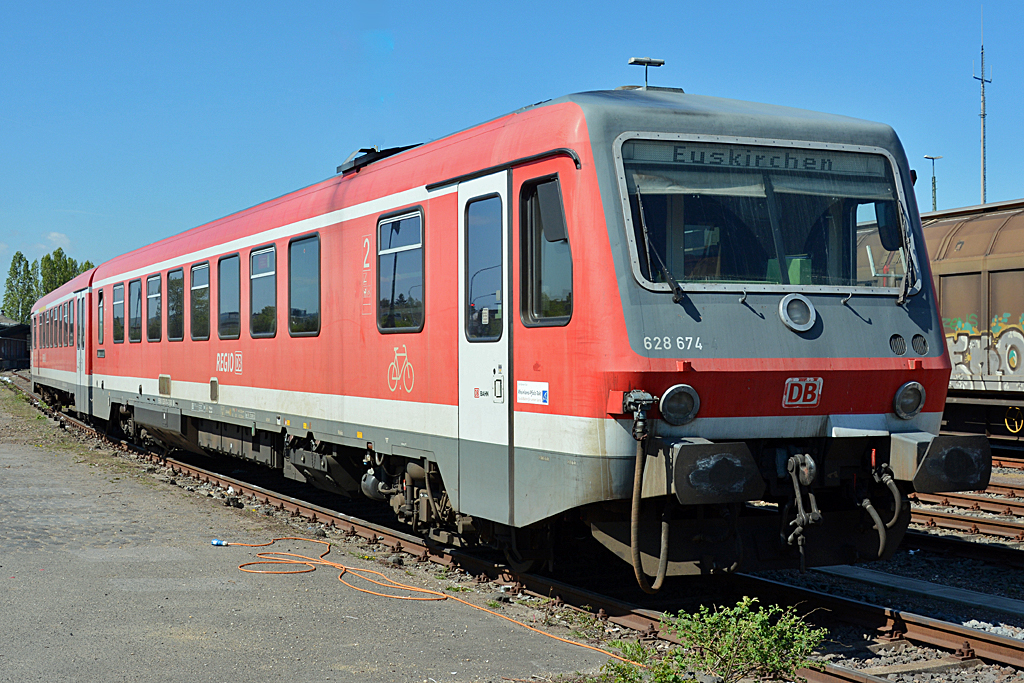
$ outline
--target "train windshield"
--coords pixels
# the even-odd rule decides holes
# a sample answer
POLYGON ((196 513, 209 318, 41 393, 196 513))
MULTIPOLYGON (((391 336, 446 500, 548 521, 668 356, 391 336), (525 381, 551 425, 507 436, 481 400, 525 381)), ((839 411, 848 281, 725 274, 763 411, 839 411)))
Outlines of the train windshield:
POLYGON ((896 187, 888 158, 878 154, 789 147, 784 148, 677 141, 627 140, 621 151, 640 275, 653 283, 665 282, 665 271, 678 282, 735 283, 887 288, 900 286, 907 264, 896 187))

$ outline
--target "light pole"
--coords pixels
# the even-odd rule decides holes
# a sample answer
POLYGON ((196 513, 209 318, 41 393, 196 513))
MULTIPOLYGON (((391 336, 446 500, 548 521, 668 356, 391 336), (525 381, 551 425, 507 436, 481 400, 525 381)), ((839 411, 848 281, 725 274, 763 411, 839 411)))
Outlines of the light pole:
POLYGON ((937 211, 936 192, 935 160, 943 158, 942 156, 925 155, 924 158, 931 160, 932 164, 932 210, 937 211))

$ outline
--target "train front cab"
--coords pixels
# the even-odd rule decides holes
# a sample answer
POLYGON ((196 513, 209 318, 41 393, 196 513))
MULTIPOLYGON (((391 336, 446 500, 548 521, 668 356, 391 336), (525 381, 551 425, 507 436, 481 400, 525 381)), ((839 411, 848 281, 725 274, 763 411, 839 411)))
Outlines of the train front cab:
MULTIPOLYGON (((632 352, 649 360, 650 372, 621 377, 608 406, 622 399, 621 415, 631 415, 637 451, 633 496, 628 516, 624 504, 589 507, 585 515, 595 537, 636 569, 638 579, 684 573, 817 566, 891 557, 910 522, 909 492, 976 490, 987 485, 992 459, 984 438, 937 435, 949 370, 905 158, 891 128, 864 123, 841 142, 794 142, 718 135, 622 133, 612 146, 615 179, 622 201, 630 257, 618 269, 632 352)), ((808 126, 807 140, 836 133, 808 126)))

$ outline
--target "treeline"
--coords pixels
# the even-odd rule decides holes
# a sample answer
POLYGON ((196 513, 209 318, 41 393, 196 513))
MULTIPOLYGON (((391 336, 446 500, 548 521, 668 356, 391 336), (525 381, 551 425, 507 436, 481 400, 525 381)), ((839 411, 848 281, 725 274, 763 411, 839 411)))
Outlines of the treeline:
POLYGON ((27 324, 30 319, 32 306, 36 300, 94 266, 88 259, 80 264, 74 259, 66 255, 60 247, 50 254, 45 255, 30 264, 21 251, 14 253, 6 282, 2 305, 0 311, 3 315, 20 323, 27 324))

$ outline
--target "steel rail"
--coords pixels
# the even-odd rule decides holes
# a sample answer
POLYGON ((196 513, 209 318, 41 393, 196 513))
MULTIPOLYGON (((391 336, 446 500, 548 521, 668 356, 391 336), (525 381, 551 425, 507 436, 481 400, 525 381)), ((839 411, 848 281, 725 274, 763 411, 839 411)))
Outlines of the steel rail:
POLYGON ((974 494, 952 493, 929 494, 919 493, 913 493, 909 497, 912 503, 917 502, 933 505, 937 505, 984 512, 997 515, 1008 516, 1024 516, 1024 502, 1017 502, 1004 498, 994 498, 974 494))
POLYGON ((980 543, 968 541, 954 535, 940 535, 916 531, 907 531, 901 546, 916 549, 937 553, 950 554, 958 557, 996 564, 1001 564, 1017 568, 1024 568, 1024 552, 1015 548, 997 543, 980 543))
POLYGON ((1024 482, 1018 483, 1008 480, 1001 479, 996 481, 991 481, 984 492, 1011 498, 1024 498, 1024 482))
POLYGON ((747 575, 737 575, 738 578, 760 594, 771 594, 812 609, 828 610, 837 613, 842 620, 875 629, 883 640, 905 640, 951 651, 964 660, 972 656, 994 663, 1019 668, 1024 667, 1024 641, 927 617, 824 593, 747 575))
POLYGON ((995 519, 934 511, 926 511, 919 509, 912 509, 911 522, 934 528, 939 528, 973 534, 984 534, 1006 538, 1020 542, 1024 541, 1024 524, 1020 523, 995 519))
POLYGON ((1024 458, 1009 456, 1011 457, 993 455, 992 460, 992 467, 995 468, 1020 469, 1024 469, 1024 458))

